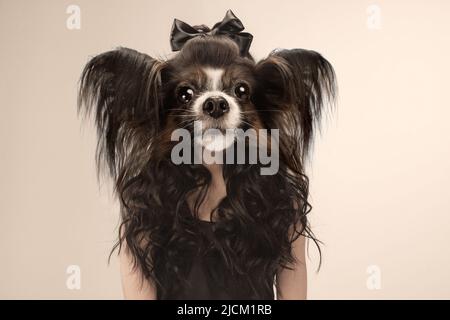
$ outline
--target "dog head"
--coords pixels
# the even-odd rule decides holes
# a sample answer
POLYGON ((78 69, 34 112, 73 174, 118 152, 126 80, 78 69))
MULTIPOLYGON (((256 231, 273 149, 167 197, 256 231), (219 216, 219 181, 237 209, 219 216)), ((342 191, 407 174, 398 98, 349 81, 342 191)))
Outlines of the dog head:
POLYGON ((138 139, 141 150, 144 137, 159 145, 170 141, 170 133, 177 129, 193 130, 195 121, 201 121, 203 130, 216 129, 220 132, 237 129, 279 129, 283 156, 303 158, 307 152, 315 126, 320 118, 324 104, 333 100, 335 92, 335 77, 332 65, 317 52, 302 49, 276 50, 257 63, 247 51, 250 42, 244 43, 222 32, 213 32, 205 26, 191 27, 202 34, 186 40, 173 57, 163 61, 131 49, 121 48, 98 55, 89 61, 82 74, 79 99, 79 106, 86 106, 86 110, 95 110, 100 142, 100 153, 105 154, 111 169, 115 170, 121 159, 138 139))

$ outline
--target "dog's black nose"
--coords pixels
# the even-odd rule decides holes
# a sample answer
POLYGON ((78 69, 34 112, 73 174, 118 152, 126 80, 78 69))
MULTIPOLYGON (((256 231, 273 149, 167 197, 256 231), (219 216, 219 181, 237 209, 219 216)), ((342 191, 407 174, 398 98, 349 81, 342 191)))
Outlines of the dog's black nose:
POLYGON ((222 97, 210 97, 204 102, 203 107, 203 112, 208 115, 216 119, 222 116, 227 112, 229 111, 229 105, 226 99, 222 97))

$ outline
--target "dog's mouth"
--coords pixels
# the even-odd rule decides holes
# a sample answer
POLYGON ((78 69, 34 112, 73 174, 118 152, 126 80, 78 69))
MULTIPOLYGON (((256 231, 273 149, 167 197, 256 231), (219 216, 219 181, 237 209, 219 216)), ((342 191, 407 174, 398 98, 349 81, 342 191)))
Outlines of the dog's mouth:
POLYGON ((197 144, 210 151, 221 151, 226 149, 232 145, 236 140, 237 134, 237 130, 241 129, 245 129, 245 121, 241 121, 241 119, 231 119, 226 116, 215 119, 211 117, 201 115, 192 119, 192 122, 185 126, 179 126, 182 128, 186 129, 190 132, 194 142, 197 144))
POLYGON ((195 143, 201 146, 210 151, 221 151, 226 149, 232 145, 236 139, 235 130, 226 129, 228 130, 212 129, 207 129, 200 135, 196 135, 194 138, 195 143))
POLYGON ((215 129, 225 133, 226 130, 231 129, 232 129, 233 131, 234 127, 229 127, 226 120, 225 119, 221 119, 203 118, 202 119, 198 120, 202 122, 203 129, 206 130, 211 129, 215 129))
POLYGON ((236 127, 230 127, 226 126, 226 122, 221 120, 212 119, 208 119, 205 121, 195 121, 193 126, 194 140, 196 144, 200 145, 206 149, 210 151, 220 151, 226 149, 233 144, 236 138, 236 127))
POLYGON ((215 119, 208 117, 198 117, 194 122, 194 126, 198 124, 201 124, 202 133, 208 130, 220 131, 222 134, 226 134, 228 130, 229 131, 233 131, 237 129, 241 128, 242 124, 241 121, 231 121, 226 117, 215 119))

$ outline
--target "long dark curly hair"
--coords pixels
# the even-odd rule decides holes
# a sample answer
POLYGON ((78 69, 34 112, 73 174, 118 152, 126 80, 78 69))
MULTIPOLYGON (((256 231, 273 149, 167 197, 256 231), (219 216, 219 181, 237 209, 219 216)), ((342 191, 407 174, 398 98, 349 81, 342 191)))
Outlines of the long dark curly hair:
POLYGON ((204 199, 211 181, 211 173, 202 164, 173 164, 170 153, 174 143, 170 139, 170 133, 180 126, 179 109, 172 98, 177 78, 190 66, 205 65, 246 68, 251 75, 254 85, 244 123, 255 128, 279 129, 279 171, 273 175, 260 175, 261 164, 223 164, 223 175, 226 185, 226 196, 215 209, 213 229, 217 244, 211 250, 222 259, 224 268, 237 277, 241 277, 253 291, 272 291, 274 276, 283 268, 292 268, 295 261, 292 251, 292 243, 300 236, 311 239, 320 250, 319 243, 309 226, 307 216, 311 209, 308 199, 308 183, 304 163, 325 105, 334 100, 336 89, 334 71, 329 62, 316 52, 300 49, 274 51, 266 58, 256 63, 251 56, 241 57, 234 43, 218 35, 191 39, 174 58, 163 61, 127 48, 121 48, 95 56, 85 67, 80 81, 79 111, 94 112, 98 131, 97 159, 99 170, 106 167, 114 180, 114 189, 120 200, 122 215, 118 241, 114 248, 120 251, 125 243, 134 261, 134 266, 140 270, 144 278, 156 284, 159 299, 171 296, 186 280, 192 254, 198 249, 199 233, 197 222, 198 209, 204 199), (193 198, 194 210, 187 204, 193 198))

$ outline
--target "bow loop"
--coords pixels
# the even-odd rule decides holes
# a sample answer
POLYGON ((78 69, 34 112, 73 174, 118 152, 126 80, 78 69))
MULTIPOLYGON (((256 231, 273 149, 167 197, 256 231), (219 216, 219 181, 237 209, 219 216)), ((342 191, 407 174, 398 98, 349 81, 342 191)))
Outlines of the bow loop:
POLYGON ((204 25, 198 26, 198 29, 180 20, 175 19, 172 27, 171 36, 171 45, 172 51, 179 51, 188 40, 200 36, 224 35, 230 37, 239 47, 241 55, 247 56, 253 37, 250 33, 246 33, 242 32, 244 29, 242 22, 235 16, 231 10, 228 10, 223 20, 215 24, 211 30, 204 25))

